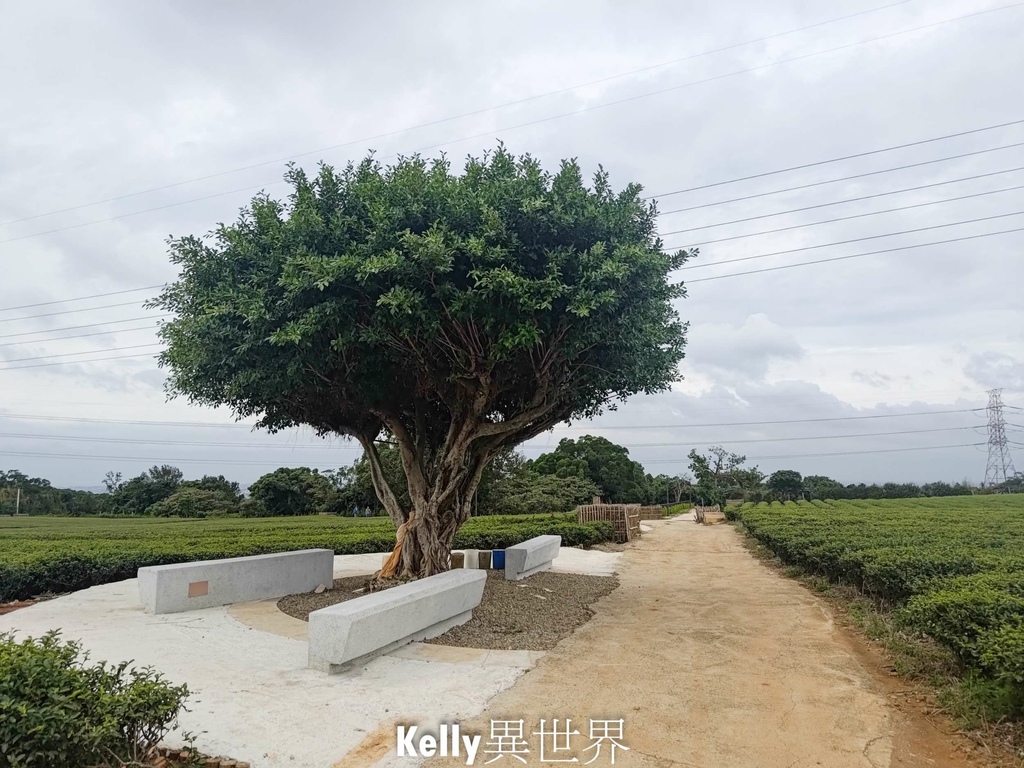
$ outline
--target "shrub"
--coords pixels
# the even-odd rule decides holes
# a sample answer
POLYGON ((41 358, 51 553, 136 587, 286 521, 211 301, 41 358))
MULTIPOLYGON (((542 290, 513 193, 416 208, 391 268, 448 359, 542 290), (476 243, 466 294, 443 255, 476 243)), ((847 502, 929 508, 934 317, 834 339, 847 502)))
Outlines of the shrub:
POLYGON ((129 668, 128 662, 116 665, 88 664, 88 656, 77 642, 62 642, 56 632, 17 643, 11 634, 0 635, 0 763, 11 768, 103 768, 141 763, 174 725, 188 695, 187 686, 172 686, 150 668, 129 668))
POLYGON ((179 490, 167 498, 153 504, 147 509, 147 513, 155 517, 172 517, 201 518, 211 514, 226 514, 237 510, 237 504, 227 499, 221 492, 191 487, 186 487, 179 490))

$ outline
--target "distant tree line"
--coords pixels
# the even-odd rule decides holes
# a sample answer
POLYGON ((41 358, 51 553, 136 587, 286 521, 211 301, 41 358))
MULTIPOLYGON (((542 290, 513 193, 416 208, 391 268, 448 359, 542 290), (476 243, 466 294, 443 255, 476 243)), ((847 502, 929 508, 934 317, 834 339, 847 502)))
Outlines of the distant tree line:
POLYGON ((694 503, 719 504, 735 498, 750 502, 825 499, 883 499, 958 496, 975 494, 1024 492, 1024 474, 1019 474, 999 485, 990 487, 977 487, 966 480, 956 483, 940 482, 924 483, 844 484, 830 477, 819 475, 803 476, 795 470, 779 470, 767 476, 756 467, 746 467, 746 458, 716 445, 704 455, 692 450, 689 454, 690 465, 695 481, 686 491, 685 496, 694 503))
MULTIPOLYGON (((683 502, 712 505, 730 500, 759 501, 809 499, 885 499, 969 495, 975 493, 1024 492, 1024 474, 993 488, 978 488, 967 482, 849 484, 821 475, 803 476, 795 470, 779 470, 767 476, 755 466, 746 466, 746 458, 716 445, 703 454, 690 450, 690 473, 673 476, 647 474, 640 463, 630 458, 628 449, 599 436, 585 435, 577 439, 562 439, 555 449, 531 461, 513 450, 497 456, 485 470, 474 504, 474 515, 505 515, 562 512, 598 497, 607 503, 676 504, 683 502)), ((0 471, 0 514, 58 515, 63 516, 120 515, 199 518, 213 515, 282 516, 325 513, 363 516, 384 515, 370 477, 370 465, 364 454, 350 466, 323 472, 305 467, 279 468, 262 476, 249 487, 246 498, 239 484, 219 475, 186 480, 181 470, 171 465, 156 466, 126 481, 120 473, 108 472, 103 481, 106 493, 54 488, 48 480, 28 476, 16 470, 0 471)), ((404 489, 404 474, 396 447, 385 444, 378 447, 383 471, 393 488, 404 489)), ((408 504, 407 492, 403 490, 399 502, 408 504)))

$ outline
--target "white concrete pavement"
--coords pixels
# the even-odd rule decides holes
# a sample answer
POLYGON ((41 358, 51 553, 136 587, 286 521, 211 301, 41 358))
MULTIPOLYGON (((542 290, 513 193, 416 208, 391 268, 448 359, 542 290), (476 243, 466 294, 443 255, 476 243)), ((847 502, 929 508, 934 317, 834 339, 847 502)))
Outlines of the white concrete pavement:
MULTIPOLYGON (((189 711, 181 717, 181 730, 198 734, 197 746, 206 753, 250 761, 255 768, 295 767, 329 768, 384 724, 399 719, 424 723, 467 719, 481 713, 490 699, 513 684, 540 656, 525 652, 493 652, 412 644, 338 676, 307 669, 308 644, 302 632, 289 634, 261 630, 232 615, 244 606, 218 607, 176 614, 146 615, 140 601, 136 578, 85 590, 0 616, 0 630, 35 636, 57 628, 66 639, 80 640, 96 660, 133 660, 139 666, 151 665, 175 683, 187 683, 191 692, 189 711)), ((561 548, 552 571, 612 575, 620 553, 561 548)), ((335 557, 335 577, 368 574, 380 568, 381 553, 335 557)))

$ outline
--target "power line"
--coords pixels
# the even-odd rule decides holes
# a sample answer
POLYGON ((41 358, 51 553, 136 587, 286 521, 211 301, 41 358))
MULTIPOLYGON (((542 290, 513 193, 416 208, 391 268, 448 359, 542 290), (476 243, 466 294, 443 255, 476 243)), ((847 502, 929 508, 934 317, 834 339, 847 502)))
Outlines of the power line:
MULTIPOLYGON (((858 438, 894 436, 968 430, 976 428, 973 426, 963 426, 959 427, 936 428, 913 430, 867 433, 787 437, 743 439, 719 441, 694 438, 686 442, 669 442, 620 444, 626 448, 671 447, 690 446, 698 442, 715 442, 722 445, 774 442, 781 442, 815 440, 850 439, 858 438)), ((540 449, 548 450, 551 446, 541 445, 524 445, 519 448, 540 449)))
POLYGON ((115 424, 137 426, 181 427, 212 428, 219 429, 242 428, 251 429, 256 428, 255 424, 240 423, 186 422, 150 421, 142 420, 118 419, 85 418, 39 415, 14 414, 0 412, 0 418, 8 418, 24 420, 53 421, 65 422, 86 423, 115 424))
MULTIPOLYGON (((259 449, 270 449, 333 450, 362 448, 357 445, 341 445, 292 446, 268 444, 259 445, 250 443, 232 442, 180 441, 174 440, 150 439, 111 438, 68 435, 39 435, 19 433, 0 433, 0 437, 10 439, 44 440, 100 443, 153 445, 170 446, 223 447, 259 449)), ((974 429, 974 426, 868 433, 746 439, 723 441, 723 445, 769 442, 777 442, 866 438, 955 431, 974 429)), ((695 439, 684 443, 673 442, 620 444, 625 448, 668 447, 689 446, 697 442, 707 442, 695 439)), ((550 450, 550 446, 522 444, 519 449, 550 450)))
POLYGON ((32 368, 57 366, 71 364, 77 364, 88 363, 135 358, 154 358, 151 354, 140 353, 134 354, 75 361, 68 361, 26 365, 10 367, 0 367, 0 372, 5 371, 9 371, 22 370, 32 368))
POLYGON ((47 355, 22 358, 0 360, 0 363, 22 362, 61 357, 65 357, 94 354, 107 352, 122 351, 145 348, 160 347, 164 345, 157 343, 149 343, 145 344, 135 345, 105 349, 47 355))
MULTIPOLYGON (((118 333, 124 333, 143 330, 155 330, 160 326, 152 325, 121 329, 104 331, 43 339, 39 339, 16 342, 9 342, 0 344, 0 348, 6 347, 45 343, 56 341, 85 338, 99 336, 106 336, 118 333)), ((96 352, 106 350, 93 350, 96 352)), ((0 363, 8 361, 0 360, 0 363)))
MULTIPOLYGON (((956 222, 948 222, 943 224, 851 239, 795 248, 743 257, 721 260, 704 264, 697 264, 680 267, 679 271, 703 268, 788 254, 883 238, 915 233, 965 224, 974 223, 1024 214, 1024 210, 956 222)), ((968 236, 950 240, 938 241, 902 247, 902 249, 945 243, 1003 233, 997 232, 968 236)), ((1020 231, 1018 229, 1011 229, 1004 232, 1020 231)), ((888 251, 875 251, 874 253, 880 253, 888 251)), ((840 257, 842 258, 852 258, 856 256, 840 257)), ((900 247, 892 250, 901 250, 900 247)))
POLYGON ((404 133, 498 110, 600 84, 722 52, 831 24, 905 4, 912 0, 899 0, 895 2, 809 25, 694 54, 575 85, 448 117, 317 149, 222 171, 79 205, 24 217, 0 223, 3 226, 108 203, 236 173, 272 165, 361 143, 390 137, 404 133))
MULTIPOLYGON (((811 187, 855 179, 867 176, 915 167, 922 165, 970 156, 1013 147, 1024 146, 1024 142, 949 157, 945 158, 888 169, 850 176, 803 185, 722 201, 664 212, 658 215, 665 215, 684 212, 766 196, 805 189, 811 187)), ((1023 170, 1024 166, 1013 168, 913 187, 828 203, 816 206, 809 206, 746 219, 742 219, 708 226, 721 226, 751 220, 807 210, 834 205, 924 189, 1003 174, 1023 170)), ((73 312, 88 311, 92 309, 103 309, 124 306, 137 305, 136 301, 121 304, 103 305, 98 307, 73 310, 62 312, 38 315, 31 315, 20 318, 8 318, 7 320, 31 319, 37 317, 46 317, 73 312)), ((162 288, 164 285, 158 285, 107 294, 99 294, 53 301, 43 304, 55 304, 124 293, 162 288)), ((76 326, 62 329, 53 329, 54 332, 61 330, 70 330, 107 324, 106 323, 76 326)), ((689 232, 706 227, 699 227, 663 233, 666 235, 689 232)), ((4 311, 13 310, 41 305, 25 305, 25 307, 10 307, 0 310, 4 311)), ((34 331, 23 334, 16 334, 0 337, 5 338, 33 333, 43 333, 49 331, 34 331)), ((153 318, 168 317, 171 315, 160 315, 153 318)), ((130 320, 110 321, 112 322, 126 322, 130 320)), ((145 316, 131 319, 147 319, 145 316)))
MULTIPOLYGON (((647 429, 681 429, 686 428, 752 426, 849 421, 873 419, 954 414, 977 413, 985 408, 973 408, 971 409, 950 409, 901 413, 803 419, 791 419, 764 421, 680 424, 644 425, 623 426, 619 425, 590 425, 583 427, 564 426, 556 429, 584 430, 647 429)), ((103 419, 8 413, 0 412, 0 418, 85 423, 115 424, 137 426, 223 428, 255 428, 256 424, 248 423, 176 422, 123 419, 103 419)))
POLYGON ((96 294, 65 299, 30 304, 10 307, 0 308, 0 312, 12 311, 39 307, 84 300, 144 291, 153 290, 164 287, 164 284, 156 285, 96 294))
MULTIPOLYGON (((949 202, 993 193, 989 192, 976 194, 950 200, 936 201, 880 211, 860 214, 820 221, 745 234, 726 237, 694 243, 690 247, 698 247, 764 235, 803 229, 808 227, 856 219, 874 215, 912 209, 944 202, 949 202)), ((882 238, 892 236, 955 226, 962 224, 971 223, 1016 215, 1024 214, 1024 211, 1021 211, 956 222, 951 222, 888 234, 876 235, 858 239, 857 241, 882 238)), ((997 191, 1011 191, 1019 189, 1024 189, 1024 185, 997 191)))
MULTIPOLYGON (((120 324, 142 320, 155 319, 160 319, 173 316, 173 313, 163 314, 163 315, 135 317, 112 321, 108 321, 74 326, 23 332, 12 334, 0 335, 0 339, 14 338, 47 333, 56 333, 66 331, 120 324)), ((120 331, 111 331, 111 333, 122 332, 120 331)), ((61 337, 64 338, 74 338, 72 337, 61 337)))
MULTIPOLYGON (((773 233, 795 228, 807 227, 864 217, 907 210, 990 195, 1010 191, 1024 189, 1024 184, 1011 187, 985 191, 949 198, 927 201, 915 204, 879 210, 843 217, 808 223, 791 227, 744 235, 742 237, 773 233)), ((786 215, 842 204, 860 201, 896 193, 890 192, 814 205, 766 214, 672 231, 677 234, 733 225, 771 217, 786 215)))
MULTIPOLYGON (((99 456, 91 454, 67 454, 32 452, 0 451, 0 455, 12 456, 104 461, 135 461, 183 464, 204 464, 208 465, 212 463, 227 465, 262 466, 280 466, 279 462, 269 460, 261 461, 233 460, 232 459, 147 457, 135 456, 99 456)), ((317 468, 328 468, 333 465, 321 465, 317 468)))
POLYGON ((133 302, 127 302, 61 311, 41 314, 21 316, 22 317, 6 318, 0 319, 0 323, 48 317, 84 312, 127 306, 141 306, 140 302, 137 301, 133 302))
MULTIPOLYGON (((897 252, 930 246, 960 242, 1024 231, 1024 226, 1011 229, 932 242, 882 249, 874 251, 827 258, 792 264, 781 265, 759 269, 728 273, 721 275, 685 280, 686 285, 747 275, 833 262, 880 254, 897 252)), ((762 258, 775 254, 764 254, 719 261, 707 266, 751 260, 762 258)))
POLYGON ((0 437, 11 439, 47 440, 98 443, 131 444, 170 446, 216 447, 282 450, 294 449, 307 450, 332 450, 362 448, 358 445, 323 445, 301 446, 278 444, 265 444, 261 445, 250 443, 230 442, 181 441, 157 439, 105 438, 69 435, 37 435, 17 433, 0 433, 0 437))
MULTIPOLYGON (((280 180, 192 198, 104 218, 37 232, 1 240, 0 245, 45 235, 53 234, 148 213, 164 210, 189 204, 251 191, 262 190, 269 186, 285 182, 280 180)), ((732 202, 834 183, 939 163, 992 152, 1024 146, 1024 141, 991 148, 969 152, 937 159, 904 165, 893 168, 863 173, 837 179, 816 182, 767 193, 762 193, 723 202, 732 202)), ((474 138, 488 137, 491 133, 488 133, 419 148, 418 152, 440 147, 474 138)), ((721 204, 721 203, 710 204, 675 210, 668 213, 674 213, 721 204)), ((534 123, 526 123, 512 128, 524 127, 534 123)), ((386 158, 396 155, 384 155, 380 158, 386 158)), ((665 193, 663 197, 677 193, 665 193)), ((644 199, 656 199, 652 196, 644 199)))
MULTIPOLYGON (((510 131, 631 102, 680 90, 686 88, 725 79, 823 55, 978 16, 1022 6, 1024 1, 960 16, 827 49, 797 56, 678 85, 594 105, 513 125, 420 147, 412 152, 418 153, 474 139, 493 137, 496 131, 510 131)), ((279 180, 214 195, 209 195, 140 211, 132 212, 107 218, 29 234, 0 241, 1 244, 107 222, 126 217, 253 189, 263 189, 283 182, 279 180)), ((977 129, 965 133, 989 130, 999 126, 993 126, 986 129, 977 129)), ((395 157, 398 152, 380 157, 395 157)), ((662 194, 667 196, 689 190, 662 194)), ((929 141, 937 141, 942 137, 937 137, 929 141)), ((959 133, 951 137, 965 134, 959 133)))
MULTIPOLYGON (((886 449, 862 451, 852 451, 806 454, 797 454, 747 457, 747 461, 764 461, 780 459, 807 458, 813 458, 829 456, 841 456, 886 453, 931 450, 937 450, 980 446, 986 443, 963 444, 906 448, 886 449)), ((644 464, 665 463, 679 463, 685 459, 674 459, 649 460, 640 463, 644 464)))
POLYGON ((651 196, 651 198, 659 198, 717 187, 749 180, 762 178, 788 172, 810 168, 907 148, 1016 125, 1024 123, 1024 119, 1017 120, 916 141, 847 155, 773 170, 682 189, 651 196))
MULTIPOLYGON (((679 213, 738 202, 795 191, 803 190, 829 184, 853 180, 955 160, 1023 146, 1024 142, 1009 144, 905 165, 815 182, 713 202, 676 209, 658 215, 665 215, 679 213)), ((989 174, 982 174, 952 181, 966 180, 1000 174, 1006 171, 999 171, 989 174)), ((953 182, 939 182, 936 186, 953 182)), ((910 191, 918 188, 910 188, 902 191, 910 191)), ((926 188, 933 185, 925 185, 919 188, 926 188)))
MULTIPOLYGON (((62 454, 31 452, 0 451, 0 455, 31 457, 105 461, 171 462, 175 464, 209 464, 213 462, 226 465, 242 465, 263 466, 274 465, 274 462, 200 458, 196 459, 184 458, 127 456, 99 456, 91 454, 62 454)), ((779 459, 806 458, 813 458, 825 456, 841 456, 946 449, 981 446, 986 443, 965 444, 859 451, 852 451, 806 454, 797 454, 747 457, 747 461, 763 461, 779 459)), ((679 463, 685 459, 665 459, 645 461, 641 464, 679 463)), ((322 468, 329 468, 334 465, 321 465, 322 468)))
POLYGON ((602 430, 625 429, 631 430, 644 429, 671 429, 709 427, 755 426, 789 424, 834 422, 839 421, 852 421, 885 418, 924 416, 969 413, 977 413, 985 408, 974 408, 972 409, 954 409, 886 414, 877 414, 856 416, 774 420, 766 421, 734 422, 683 424, 638 425, 591 425, 583 427, 559 427, 558 429, 593 430, 602 430))
MULTIPOLYGON (((950 184, 990 177, 1023 170, 1024 166, 1017 167, 921 185, 840 200, 739 219, 726 222, 691 228, 689 231, 727 225, 811 210, 843 204, 856 202, 942 186, 950 184)), ((657 213, 660 217, 748 199, 748 197, 665 211, 657 213)), ((767 196, 799 188, 788 189, 764 193, 750 197, 767 196)))

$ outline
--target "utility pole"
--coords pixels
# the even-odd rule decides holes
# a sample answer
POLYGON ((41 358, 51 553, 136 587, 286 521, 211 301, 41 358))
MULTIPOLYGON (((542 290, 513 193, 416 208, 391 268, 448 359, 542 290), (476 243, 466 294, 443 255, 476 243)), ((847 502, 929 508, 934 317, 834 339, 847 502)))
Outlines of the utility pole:
POLYGON ((985 486, 994 486, 999 485, 1016 475, 1008 447, 1003 414, 1003 404, 1001 400, 1001 389, 988 390, 989 400, 987 408, 988 420, 988 457, 984 481, 985 486))
POLYGON ((18 486, 16 490, 16 515, 20 514, 20 486, 18 486))

